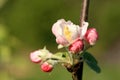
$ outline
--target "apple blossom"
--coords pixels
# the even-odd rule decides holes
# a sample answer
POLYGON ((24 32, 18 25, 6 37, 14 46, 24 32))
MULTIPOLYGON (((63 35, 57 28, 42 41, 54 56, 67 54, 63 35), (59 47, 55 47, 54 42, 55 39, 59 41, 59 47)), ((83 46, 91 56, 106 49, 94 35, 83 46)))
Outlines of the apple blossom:
POLYGON ((66 46, 68 46, 69 45, 77 39, 79 38, 83 39, 84 34, 85 35, 88 25, 88 23, 86 22, 84 22, 82 27, 79 27, 79 25, 76 25, 71 22, 72 21, 67 21, 67 22, 63 19, 58 20, 56 23, 53 24, 52 28, 52 32, 55 36, 56 38, 56 42, 61 45, 66 46))
POLYGON ((41 60, 42 60, 40 56, 41 52, 38 50, 39 51, 35 51, 31 53, 30 54, 30 58, 32 62, 37 63, 41 62, 41 60))
POLYGON ((95 28, 92 28, 88 29, 84 37, 85 39, 90 45, 94 45, 95 43, 98 39, 98 34, 95 28))
POLYGON ((43 59, 50 58, 52 56, 52 52, 51 54, 46 48, 42 48, 44 49, 37 50, 31 53, 30 54, 30 58, 32 62, 36 63, 40 63, 42 60, 43 59))
POLYGON ((83 41, 81 39, 77 39, 76 41, 72 43, 69 47, 69 51, 71 51, 73 53, 77 53, 83 50, 84 46, 83 41))
POLYGON ((49 64, 51 63, 45 62, 41 64, 41 67, 42 71, 47 72, 51 72, 53 68, 53 65, 49 64))

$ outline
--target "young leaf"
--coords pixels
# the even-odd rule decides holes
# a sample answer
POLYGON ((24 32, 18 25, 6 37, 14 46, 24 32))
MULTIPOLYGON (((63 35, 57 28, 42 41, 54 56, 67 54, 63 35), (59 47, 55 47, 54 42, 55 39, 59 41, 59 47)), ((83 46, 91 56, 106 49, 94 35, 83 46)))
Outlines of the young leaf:
POLYGON ((94 56, 88 52, 84 52, 86 53, 83 53, 83 57, 85 61, 87 58, 87 60, 92 62, 93 63, 97 64, 98 63, 94 56))
POLYGON ((98 73, 102 72, 101 71, 101 70, 97 63, 98 63, 96 59, 95 60, 94 56, 87 52, 86 51, 83 55, 83 58, 84 60, 91 69, 98 73))

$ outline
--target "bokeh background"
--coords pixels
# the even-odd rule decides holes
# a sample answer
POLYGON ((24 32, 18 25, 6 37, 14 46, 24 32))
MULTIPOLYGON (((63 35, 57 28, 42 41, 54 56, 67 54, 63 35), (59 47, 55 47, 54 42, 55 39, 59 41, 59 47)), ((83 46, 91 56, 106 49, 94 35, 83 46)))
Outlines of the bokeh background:
MULTIPOLYGON (((59 19, 63 18, 67 20, 70 20, 76 24, 79 24, 80 15, 81 7, 81 1, 83 0, 0 0, 0 80, 72 80, 71 75, 63 66, 57 65, 51 73, 45 73, 40 70, 40 66, 35 64, 30 61, 29 57, 29 53, 37 49, 43 48, 46 45, 49 50, 53 53, 57 51, 57 45, 55 41, 55 38, 51 31, 51 28, 53 24, 54 23, 59 19)), ((120 0, 91 0, 90 5, 89 15, 89 19, 90 27, 96 27, 99 33, 99 40, 95 46, 89 50, 96 58, 97 59, 102 70, 101 74, 97 74, 93 71, 85 64, 84 63, 83 80, 120 80, 120 0)))

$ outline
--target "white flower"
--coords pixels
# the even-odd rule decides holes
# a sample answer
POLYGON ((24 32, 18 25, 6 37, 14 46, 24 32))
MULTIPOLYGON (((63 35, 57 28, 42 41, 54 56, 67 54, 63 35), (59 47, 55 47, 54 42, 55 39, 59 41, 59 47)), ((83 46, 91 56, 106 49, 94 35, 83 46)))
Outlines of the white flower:
POLYGON ((54 23, 52 27, 52 31, 56 38, 56 42, 61 45, 66 46, 70 45, 72 43, 77 39, 79 39, 77 38, 83 39, 84 36, 86 32, 88 25, 88 23, 86 22, 83 23, 83 26, 80 27, 79 25, 76 25, 71 22, 72 21, 67 21, 67 22, 63 19, 58 20, 56 23, 54 23))

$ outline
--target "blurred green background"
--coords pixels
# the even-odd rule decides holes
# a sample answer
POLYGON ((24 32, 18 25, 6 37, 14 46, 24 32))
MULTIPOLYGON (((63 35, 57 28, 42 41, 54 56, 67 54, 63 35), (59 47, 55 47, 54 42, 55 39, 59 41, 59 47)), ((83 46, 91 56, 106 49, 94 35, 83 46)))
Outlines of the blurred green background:
MULTIPOLYGON (((0 0, 0 80, 72 80, 71 75, 71 74, 67 72, 63 66, 57 65, 51 73, 45 73, 41 71, 39 65, 36 65, 30 61, 29 57, 29 53, 34 50, 42 48, 43 48, 45 44, 49 50, 53 53, 57 51, 57 45, 55 41, 55 38, 51 31, 51 28, 53 24, 54 23, 59 19, 63 18, 67 20, 70 20, 76 24, 79 24, 80 13, 81 9, 81 1, 83 0, 0 0)), ((97 59, 99 61, 99 65, 103 71, 99 74, 97 74, 84 64, 83 80, 120 80, 120 0, 91 0, 90 5, 89 15, 89 19, 90 27, 96 27, 99 33, 99 40, 95 46, 89 50, 97 59)))

